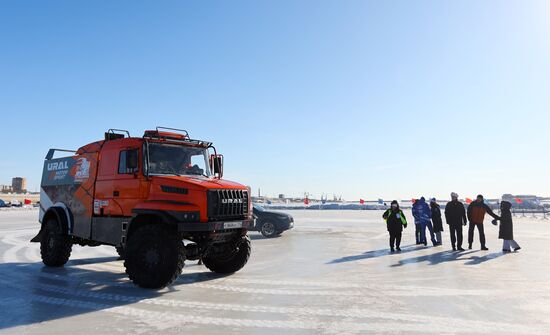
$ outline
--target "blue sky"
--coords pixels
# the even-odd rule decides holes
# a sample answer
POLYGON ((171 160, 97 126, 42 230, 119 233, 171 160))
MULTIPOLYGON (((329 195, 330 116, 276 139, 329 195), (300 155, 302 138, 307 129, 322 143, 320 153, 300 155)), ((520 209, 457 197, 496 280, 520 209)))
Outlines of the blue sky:
POLYGON ((225 157, 225 175, 269 194, 338 194, 347 199, 407 199, 418 195, 445 197, 453 190, 466 197, 481 193, 496 197, 505 192, 550 195, 549 163, 550 89, 550 3, 541 1, 97 1, 0 1, 0 90, 1 140, 0 183, 9 183, 14 175, 27 176, 31 190, 38 189, 43 159, 49 147, 75 148, 100 138, 107 128, 124 128, 141 137, 142 131, 158 125, 187 128, 193 137, 213 141, 225 157))

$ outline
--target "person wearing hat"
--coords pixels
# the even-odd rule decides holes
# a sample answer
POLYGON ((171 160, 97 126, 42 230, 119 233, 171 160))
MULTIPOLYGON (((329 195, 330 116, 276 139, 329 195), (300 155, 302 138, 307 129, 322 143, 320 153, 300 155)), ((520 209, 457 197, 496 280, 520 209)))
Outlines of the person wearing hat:
POLYGON ((441 214, 441 210, 439 205, 436 200, 436 198, 432 198, 431 200, 430 198, 430 205, 432 216, 433 229, 435 236, 435 238, 437 245, 442 245, 442 232, 444 231, 442 221, 441 214))
POLYGON ((421 243, 427 246, 426 229, 428 227, 430 234, 432 243, 435 247, 437 244, 433 231, 433 227, 431 223, 431 218, 432 216, 430 206, 426 202, 425 198, 421 196, 420 200, 416 201, 413 205, 412 209, 412 213, 415 219, 415 224, 420 224, 420 235, 421 243))
POLYGON ((469 249, 472 249, 475 228, 477 227, 480 235, 481 250, 489 250, 486 246, 486 240, 484 232, 484 224, 485 215, 488 214, 494 218, 498 220, 500 219, 491 209, 484 201, 484 197, 482 195, 478 195, 475 201, 471 203, 468 207, 467 214, 469 222, 468 241, 469 245, 469 249))
MULTIPOLYGON (((509 201, 501 201, 501 212, 499 232, 499 239, 503 239, 503 253, 510 253, 512 247, 514 252, 520 250, 521 248, 518 243, 514 240, 513 229, 513 223, 511 211, 512 205, 509 201)), ((496 224, 497 220, 493 220, 493 224, 496 224)))
POLYGON ((463 239, 463 226, 466 226, 467 222, 466 211, 463 203, 458 200, 458 194, 454 192, 451 195, 451 201, 446 204, 445 209, 445 214, 446 222, 449 227, 451 242, 453 251, 465 251, 462 247, 463 239))
POLYGON ((390 251, 393 252, 396 250, 401 252, 400 246, 402 234, 402 230, 407 227, 407 221, 402 211, 399 207, 398 201, 394 200, 391 204, 391 208, 386 211, 383 215, 383 219, 386 221, 387 229, 389 235, 390 251))

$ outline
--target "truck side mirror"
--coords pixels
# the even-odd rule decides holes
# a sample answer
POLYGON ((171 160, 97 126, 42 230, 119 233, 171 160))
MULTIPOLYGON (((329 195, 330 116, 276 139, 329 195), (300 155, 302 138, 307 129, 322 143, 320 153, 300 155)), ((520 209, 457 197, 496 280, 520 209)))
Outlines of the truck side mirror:
POLYGON ((223 155, 219 154, 215 155, 211 155, 210 158, 210 167, 214 175, 219 178, 222 178, 223 174, 223 155))

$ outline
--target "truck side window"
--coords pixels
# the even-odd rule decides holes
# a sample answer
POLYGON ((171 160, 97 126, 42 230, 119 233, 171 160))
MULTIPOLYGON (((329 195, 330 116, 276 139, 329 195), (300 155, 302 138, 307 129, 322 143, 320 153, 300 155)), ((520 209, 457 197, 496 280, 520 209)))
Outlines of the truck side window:
POLYGON ((120 152, 119 158, 119 162, 118 173, 121 174, 132 174, 138 172, 138 149, 132 149, 130 150, 124 150, 120 152))

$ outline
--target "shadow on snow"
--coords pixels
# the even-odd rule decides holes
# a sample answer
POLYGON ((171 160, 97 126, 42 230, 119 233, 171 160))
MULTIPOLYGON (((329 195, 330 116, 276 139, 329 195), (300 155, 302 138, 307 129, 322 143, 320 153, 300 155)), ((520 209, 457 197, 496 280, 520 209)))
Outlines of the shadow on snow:
POLYGON ((365 252, 365 253, 357 255, 348 256, 333 260, 326 264, 335 264, 356 261, 368 259, 381 257, 391 255, 395 255, 404 254, 416 251, 427 249, 427 247, 422 247, 415 245, 409 245, 401 248, 402 250, 401 252, 397 252, 393 253, 390 252, 389 248, 387 248, 365 252))
MULTIPOLYGON (((399 260, 398 263, 391 265, 391 267, 396 267, 410 264, 426 262, 430 265, 436 265, 446 262, 463 261, 465 265, 477 265, 495 259, 504 255, 503 253, 499 252, 490 253, 479 256, 471 255, 480 251, 469 251, 459 252, 447 250, 427 255, 412 257, 399 260)), ((425 250, 432 247, 426 247, 414 245, 410 245, 403 247, 401 252, 392 253, 386 248, 378 250, 369 251, 362 254, 343 257, 328 262, 327 264, 335 264, 358 261, 363 260, 387 256, 400 255, 411 253, 417 251, 425 250)))
POLYGON ((472 255, 480 251, 467 251, 463 252, 447 251, 437 252, 437 253, 404 259, 397 261, 399 262, 390 266, 393 267, 397 267, 409 264, 413 264, 426 262, 430 265, 436 265, 447 262, 451 262, 460 261, 464 262, 464 265, 476 265, 495 259, 504 255, 503 253, 499 252, 491 253, 480 256, 472 255))
POLYGON ((183 285, 212 280, 224 277, 210 272, 182 274, 174 284, 164 290, 152 290, 139 288, 131 282, 123 271, 105 271, 85 268, 86 265, 102 263, 116 262, 117 257, 94 258, 70 260, 64 267, 54 268, 47 267, 40 263, 6 263, 0 264, 0 307, 3 311, 0 315, 0 330, 12 327, 30 325, 38 323, 132 304, 147 299, 159 297, 177 290, 183 285))

